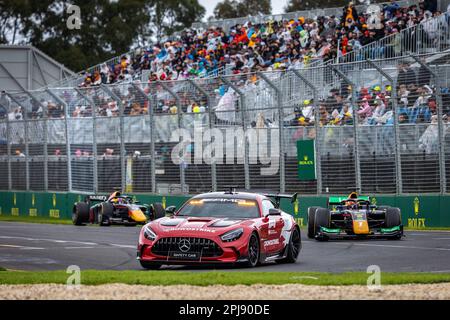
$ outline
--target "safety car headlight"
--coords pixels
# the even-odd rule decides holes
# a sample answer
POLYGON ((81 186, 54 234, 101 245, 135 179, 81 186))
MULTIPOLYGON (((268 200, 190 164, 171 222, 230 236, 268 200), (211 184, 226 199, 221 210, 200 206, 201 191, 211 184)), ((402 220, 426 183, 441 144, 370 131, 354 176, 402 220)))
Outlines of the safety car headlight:
POLYGON ((145 226, 144 229, 144 237, 149 240, 152 241, 154 241, 155 240, 157 236, 155 232, 148 226, 145 226))
POLYGON ((240 238, 242 235, 244 231, 243 228, 238 228, 240 229, 233 230, 226 233, 221 236, 221 240, 225 242, 231 242, 236 240, 240 238))

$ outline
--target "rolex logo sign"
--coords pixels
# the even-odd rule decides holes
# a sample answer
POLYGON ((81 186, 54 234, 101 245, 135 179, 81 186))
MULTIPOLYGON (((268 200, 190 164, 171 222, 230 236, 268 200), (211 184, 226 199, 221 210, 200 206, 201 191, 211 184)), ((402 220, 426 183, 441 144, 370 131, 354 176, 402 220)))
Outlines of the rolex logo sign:
POLYGON ((300 160, 299 165, 314 165, 314 161, 310 160, 309 160, 308 156, 304 156, 303 161, 301 161, 300 160))
POLYGON ((303 181, 307 181, 316 180, 316 173, 315 150, 315 140, 298 140, 297 143, 297 149, 298 171, 298 176, 299 180, 303 181))
POLYGON ((419 208, 420 202, 418 197, 417 196, 414 200, 414 213, 416 216, 419 215, 419 208))

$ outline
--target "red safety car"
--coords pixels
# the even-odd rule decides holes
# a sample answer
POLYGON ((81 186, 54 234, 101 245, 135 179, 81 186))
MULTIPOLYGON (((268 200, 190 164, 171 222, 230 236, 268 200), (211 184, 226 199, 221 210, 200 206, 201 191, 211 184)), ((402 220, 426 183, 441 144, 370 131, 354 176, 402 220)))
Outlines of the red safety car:
POLYGON ((227 192, 217 192, 198 195, 190 199, 178 210, 174 207, 167 207, 166 212, 169 216, 153 221, 144 226, 140 233, 137 253, 138 259, 143 268, 150 269, 157 269, 164 265, 180 265, 220 263, 225 264, 241 264, 251 267, 270 261, 289 263, 296 263, 301 247, 301 238, 300 229, 293 217, 279 209, 281 198, 290 198, 293 203, 298 195, 261 194, 236 192, 231 190, 227 192))

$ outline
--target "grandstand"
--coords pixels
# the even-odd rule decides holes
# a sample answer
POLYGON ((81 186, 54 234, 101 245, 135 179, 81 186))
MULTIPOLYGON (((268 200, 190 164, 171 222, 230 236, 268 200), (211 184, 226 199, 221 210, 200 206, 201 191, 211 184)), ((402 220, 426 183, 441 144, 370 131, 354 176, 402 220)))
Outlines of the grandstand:
MULTIPOLYGON (((369 28, 373 17, 363 13, 368 6, 356 8, 360 13, 350 25, 342 27, 342 8, 325 9, 301 15, 297 13, 279 18, 273 16, 252 18, 199 25, 150 48, 140 48, 94 67, 68 81, 55 83, 41 90, 3 93, 1 99, 11 107, 0 121, 0 172, 9 179, 1 181, 0 190, 44 190, 106 192, 116 187, 136 192, 191 193, 220 189, 232 185, 256 189, 274 189, 300 192, 306 194, 347 192, 349 187, 367 193, 383 194, 444 193, 448 190, 450 170, 450 136, 447 119, 450 114, 449 52, 450 36, 448 13, 426 11, 418 1, 399 1, 384 4, 381 11, 386 15, 379 27, 369 28), (195 125, 220 130, 225 136, 230 128, 279 133, 279 139, 260 142, 271 151, 275 143, 280 149, 274 156, 279 163, 275 174, 263 175, 260 170, 269 165, 249 152, 251 141, 245 141, 235 148, 244 150, 244 161, 229 165, 218 163, 195 163, 186 158, 179 166, 171 160, 172 149, 179 142, 171 136, 177 128, 183 128, 194 134, 195 125), (296 140, 316 139, 318 181, 302 182, 297 179, 296 140)), ((194 143, 186 146, 186 157, 193 157, 194 143)))

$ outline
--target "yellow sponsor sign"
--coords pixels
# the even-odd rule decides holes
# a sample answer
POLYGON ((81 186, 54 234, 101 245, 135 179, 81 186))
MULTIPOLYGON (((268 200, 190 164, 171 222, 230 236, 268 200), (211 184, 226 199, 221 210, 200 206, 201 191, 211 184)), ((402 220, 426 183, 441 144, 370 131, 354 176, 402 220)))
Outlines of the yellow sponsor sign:
POLYGON ((414 213, 416 216, 419 215, 419 210, 420 202, 418 197, 417 196, 414 200, 414 213))
POLYGON ((38 213, 37 215, 37 209, 35 208, 30 208, 29 211, 29 216, 32 217, 37 217, 38 213))
POLYGON ((11 215, 14 216, 19 216, 19 208, 12 208, 11 211, 11 215))
POLYGON ((56 207, 56 194, 53 194, 52 199, 53 207, 56 207))
POLYGON ((53 218, 59 219, 60 217, 60 210, 56 209, 51 209, 49 213, 49 215, 52 219, 53 218))
POLYGON ((298 215, 299 211, 299 201, 297 198, 296 201, 294 203, 294 214, 297 215, 298 215))
POLYGON ((295 220, 300 227, 303 227, 304 225, 304 218, 296 218, 295 220))
POLYGON ((426 226, 426 219, 424 218, 408 218, 408 227, 411 228, 425 228, 426 226))

